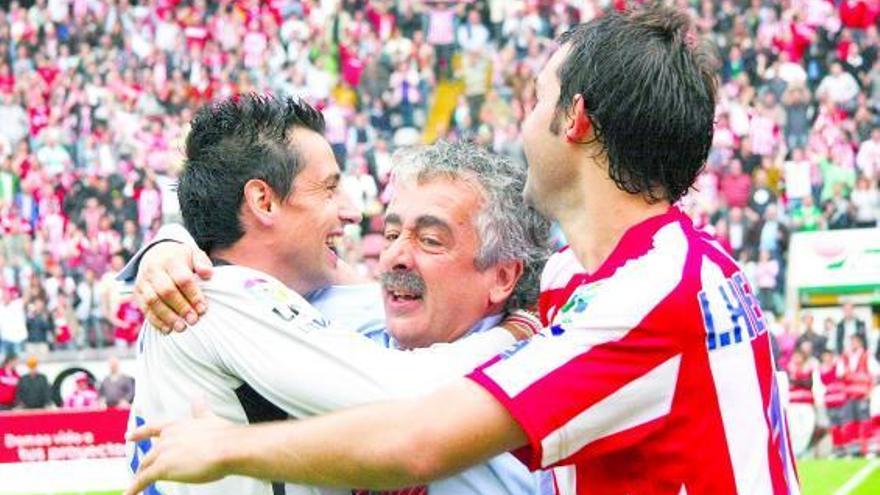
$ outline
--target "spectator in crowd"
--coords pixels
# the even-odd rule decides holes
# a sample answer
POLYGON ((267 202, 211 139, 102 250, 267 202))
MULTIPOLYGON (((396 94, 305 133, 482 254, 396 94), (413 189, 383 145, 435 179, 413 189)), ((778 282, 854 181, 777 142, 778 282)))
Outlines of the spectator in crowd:
POLYGON ((819 359, 828 347, 828 337, 823 334, 817 333, 814 328, 814 318, 813 314, 809 312, 805 312, 802 318, 802 332, 797 341, 796 345, 799 349, 805 341, 809 341, 813 357, 819 359))
POLYGON ((109 374, 104 378, 99 387, 99 395, 103 403, 106 407, 115 408, 127 408, 131 405, 134 395, 134 379, 120 371, 120 364, 117 357, 112 356, 108 361, 109 374))
POLYGON ((854 333, 848 338, 848 346, 841 356, 844 382, 846 387, 847 401, 845 408, 843 430, 848 455, 864 455, 868 453, 868 442, 871 437, 870 395, 875 378, 880 374, 877 363, 867 351, 865 338, 862 334, 854 333))
POLYGON ((746 206, 749 197, 749 193, 752 186, 752 177, 743 171, 741 160, 734 159, 730 163, 728 172, 722 177, 720 185, 720 192, 728 207, 737 207, 742 208, 746 206))
POLYGON ((98 394, 92 385, 90 377, 85 372, 79 372, 75 377, 76 389, 63 401, 64 408, 71 409, 77 409, 92 408, 99 405, 99 399, 98 394))
POLYGON ((880 128, 873 128, 870 135, 870 139, 864 141, 859 145, 856 161, 858 168, 862 174, 862 178, 866 179, 870 184, 870 179, 877 177, 880 172, 880 128))
POLYGON ((130 295, 126 295, 121 297, 115 314, 111 320, 113 326, 114 344, 117 349, 127 349, 133 346, 137 339, 138 334, 144 319, 144 315, 136 305, 130 295))
MULTIPOLYGON (((794 351, 786 369, 789 379, 789 406, 787 410, 788 416, 792 429, 796 429, 804 425, 808 425, 814 422, 816 417, 815 406, 815 400, 813 392, 813 379, 816 368, 816 360, 812 355, 812 349, 809 341, 803 341, 799 347, 794 351)), ((809 441, 792 441, 796 454, 800 455, 809 448, 809 441)), ((798 437, 799 440, 804 437, 798 437)))
POLYGON ((40 409, 51 405, 51 387, 45 374, 41 373, 38 369, 38 358, 32 355, 28 357, 26 362, 29 372, 21 377, 17 393, 17 404, 26 409, 40 409))
POLYGON ((801 203, 792 210, 791 217, 792 224, 796 231, 815 231, 826 227, 826 222, 822 211, 814 204, 813 195, 808 195, 803 198, 801 203))
POLYGON ((770 204, 767 209, 763 218, 755 225, 754 230, 758 236, 757 249, 769 252, 775 260, 782 260, 787 249, 789 233, 788 228, 778 219, 778 207, 774 204, 770 204))
POLYGON ((28 335, 26 321, 27 318, 25 308, 24 301, 18 294, 16 287, 9 287, 4 290, 0 289, 0 294, 2 298, 0 306, 0 355, 13 354, 19 354, 23 352, 24 348, 24 344, 28 335))
POLYGON ((812 351, 809 341, 805 341, 803 345, 794 350, 791 359, 788 364, 787 370, 789 378, 790 390, 790 402, 797 404, 806 404, 812 407, 814 405, 813 388, 813 382, 814 366, 815 360, 812 356, 812 351))
POLYGON ((51 317, 54 327, 53 346, 53 350, 64 350, 73 348, 75 344, 77 337, 80 332, 79 323, 72 305, 70 298, 67 294, 63 293, 57 296, 57 301, 55 307, 51 311, 51 317))
POLYGON ((880 213, 880 193, 878 190, 876 182, 872 183, 867 177, 863 176, 856 181, 856 187, 851 194, 852 212, 854 227, 861 228, 871 228, 877 226, 878 213, 880 213))
POLYGON ((837 326, 835 338, 835 348, 838 353, 842 354, 847 350, 845 347, 851 340, 853 335, 860 335, 863 341, 867 343, 867 336, 866 325, 864 321, 856 317, 854 306, 850 301, 843 305, 843 315, 837 326))
POLYGON ((119 252, 112 256, 110 263, 110 269, 105 272, 98 283, 97 289, 100 302, 100 313, 102 317, 99 332, 97 336, 96 347, 105 347, 116 340, 116 327, 128 327, 124 321, 121 325, 117 325, 122 319, 119 315, 123 300, 121 286, 115 279, 115 274, 119 272, 124 265, 125 253, 119 252))
POLYGON ((829 229, 845 229, 851 227, 851 205, 849 199, 843 194, 843 185, 838 183, 834 188, 833 195, 825 204, 825 221, 829 229))
POLYGON ((16 404, 16 395, 20 377, 16 369, 18 358, 15 353, 10 353, 5 355, 0 370, 0 411, 12 409, 16 404))
POLYGON ((816 91, 817 97, 821 99, 826 98, 831 102, 836 105, 847 111, 851 111, 855 109, 856 103, 856 99, 860 91, 858 83, 851 73, 844 71, 843 66, 840 62, 835 62, 831 64, 830 73, 824 77, 816 91))
POLYGON ((776 360, 778 367, 782 370, 787 370, 788 363, 797 347, 798 341, 800 334, 798 326, 786 318, 780 320, 781 330, 775 337, 778 349, 778 355, 776 360))
POLYGON ((103 334, 101 324, 102 317, 100 297, 94 269, 85 269, 83 278, 77 286, 75 300, 77 301, 76 308, 76 317, 79 323, 80 330, 76 335, 76 344, 78 348, 91 347, 98 347, 103 340, 103 334))
POLYGON ((832 351, 826 350, 821 353, 819 372, 819 377, 825 390, 824 395, 824 404, 828 418, 830 435, 832 443, 833 455, 839 457, 845 455, 846 451, 845 435, 843 429, 845 409, 847 402, 846 386, 843 377, 843 369, 839 359, 832 351))
POLYGON ((762 308, 778 312, 778 305, 776 301, 778 296, 777 289, 777 281, 779 273, 779 265, 777 260, 773 259, 769 251, 765 250, 761 250, 756 267, 755 277, 759 300, 762 308))
POLYGON ((53 340, 55 326, 46 304, 46 300, 42 297, 36 297, 28 309, 28 314, 26 322, 27 328, 27 340, 25 344, 25 351, 29 354, 34 354, 40 356, 44 356, 49 353, 50 344, 53 340))

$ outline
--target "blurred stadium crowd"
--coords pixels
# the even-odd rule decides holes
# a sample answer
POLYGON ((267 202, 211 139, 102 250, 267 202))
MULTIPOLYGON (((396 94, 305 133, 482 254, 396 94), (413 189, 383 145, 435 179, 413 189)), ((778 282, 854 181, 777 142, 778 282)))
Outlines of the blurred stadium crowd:
MULTIPOLYGON (((174 178, 181 165, 183 141, 194 108, 214 99, 252 91, 298 95, 324 111, 328 138, 344 172, 343 184, 365 216, 347 235, 346 258, 364 272, 372 272, 381 244, 380 225, 394 148, 436 138, 469 140, 522 160, 518 126, 535 101, 535 75, 560 32, 624 3, 606 0, 371 0, 163 0, 153 1, 41 0, 0 2, 0 228, 0 345, 5 353, 44 355, 52 349, 116 346, 128 349, 136 338, 142 314, 118 292, 112 274, 165 221, 177 218, 174 178)), ((726 249, 742 263, 776 328, 780 368, 790 370, 796 390, 805 366, 832 366, 844 389, 840 415, 858 424, 865 379, 874 380, 874 341, 852 317, 815 324, 809 316, 797 319, 783 313, 788 238, 795 231, 876 227, 880 210, 880 65, 879 2, 875 0, 679 1, 696 18, 701 34, 718 46, 720 90, 715 137, 705 171, 681 205, 699 224, 713 229, 726 249), (855 356, 858 338, 868 359, 855 356)), ((859 440, 862 426, 847 426, 836 446, 843 452, 859 440)))

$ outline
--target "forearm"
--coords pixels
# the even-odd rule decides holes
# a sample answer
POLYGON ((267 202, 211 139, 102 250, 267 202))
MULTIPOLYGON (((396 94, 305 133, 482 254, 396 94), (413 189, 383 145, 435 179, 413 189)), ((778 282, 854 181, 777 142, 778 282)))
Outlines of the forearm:
POLYGON ((504 408, 486 392, 470 381, 463 380, 426 398, 376 404, 302 421, 289 421, 251 427, 238 427, 222 441, 225 446, 221 463, 224 472, 266 479, 276 479, 302 484, 379 489, 417 485, 448 476, 526 443, 526 437, 504 408))
POLYGON ((226 472, 264 479, 282 480, 293 483, 323 486, 388 488, 419 484, 424 481, 413 466, 417 464, 416 460, 401 454, 410 450, 400 438, 405 435, 397 429, 385 428, 381 425, 395 424, 396 420, 389 416, 395 406, 411 412, 411 404, 399 401, 361 408, 319 418, 300 421, 277 422, 253 427, 237 427, 224 444, 227 448, 221 464, 226 472), (365 429, 365 424, 376 425, 365 429))

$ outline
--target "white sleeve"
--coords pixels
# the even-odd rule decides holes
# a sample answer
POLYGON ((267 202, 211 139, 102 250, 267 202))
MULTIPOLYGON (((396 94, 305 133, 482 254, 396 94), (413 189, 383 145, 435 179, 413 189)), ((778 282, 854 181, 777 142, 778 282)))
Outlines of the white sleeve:
MULTIPOLYGON (((422 395, 459 378, 514 343, 513 337, 505 330, 497 328, 458 341, 415 351, 386 349, 347 329, 333 327, 305 301, 268 301, 243 291, 230 290, 230 284, 217 285, 205 284, 205 294, 213 308, 195 326, 180 336, 191 334, 211 347, 220 367, 230 374, 245 382, 266 399, 296 417, 312 415, 385 399, 422 395)), ((215 275, 216 282, 222 283, 222 277, 215 275)))
POLYGON ((172 241, 189 245, 197 249, 195 241, 183 225, 173 223, 164 225, 158 230, 155 237, 147 244, 141 247, 117 275, 116 279, 122 282, 133 283, 137 275, 140 261, 146 252, 156 245, 162 242, 172 241))

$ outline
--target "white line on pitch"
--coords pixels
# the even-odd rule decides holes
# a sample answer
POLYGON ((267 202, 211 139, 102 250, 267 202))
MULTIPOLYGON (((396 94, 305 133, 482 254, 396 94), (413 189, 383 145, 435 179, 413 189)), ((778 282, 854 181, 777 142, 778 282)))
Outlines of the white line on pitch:
POLYGON ((880 464, 880 459, 874 459, 852 476, 845 484, 835 491, 833 495, 848 495, 860 485, 880 464))

